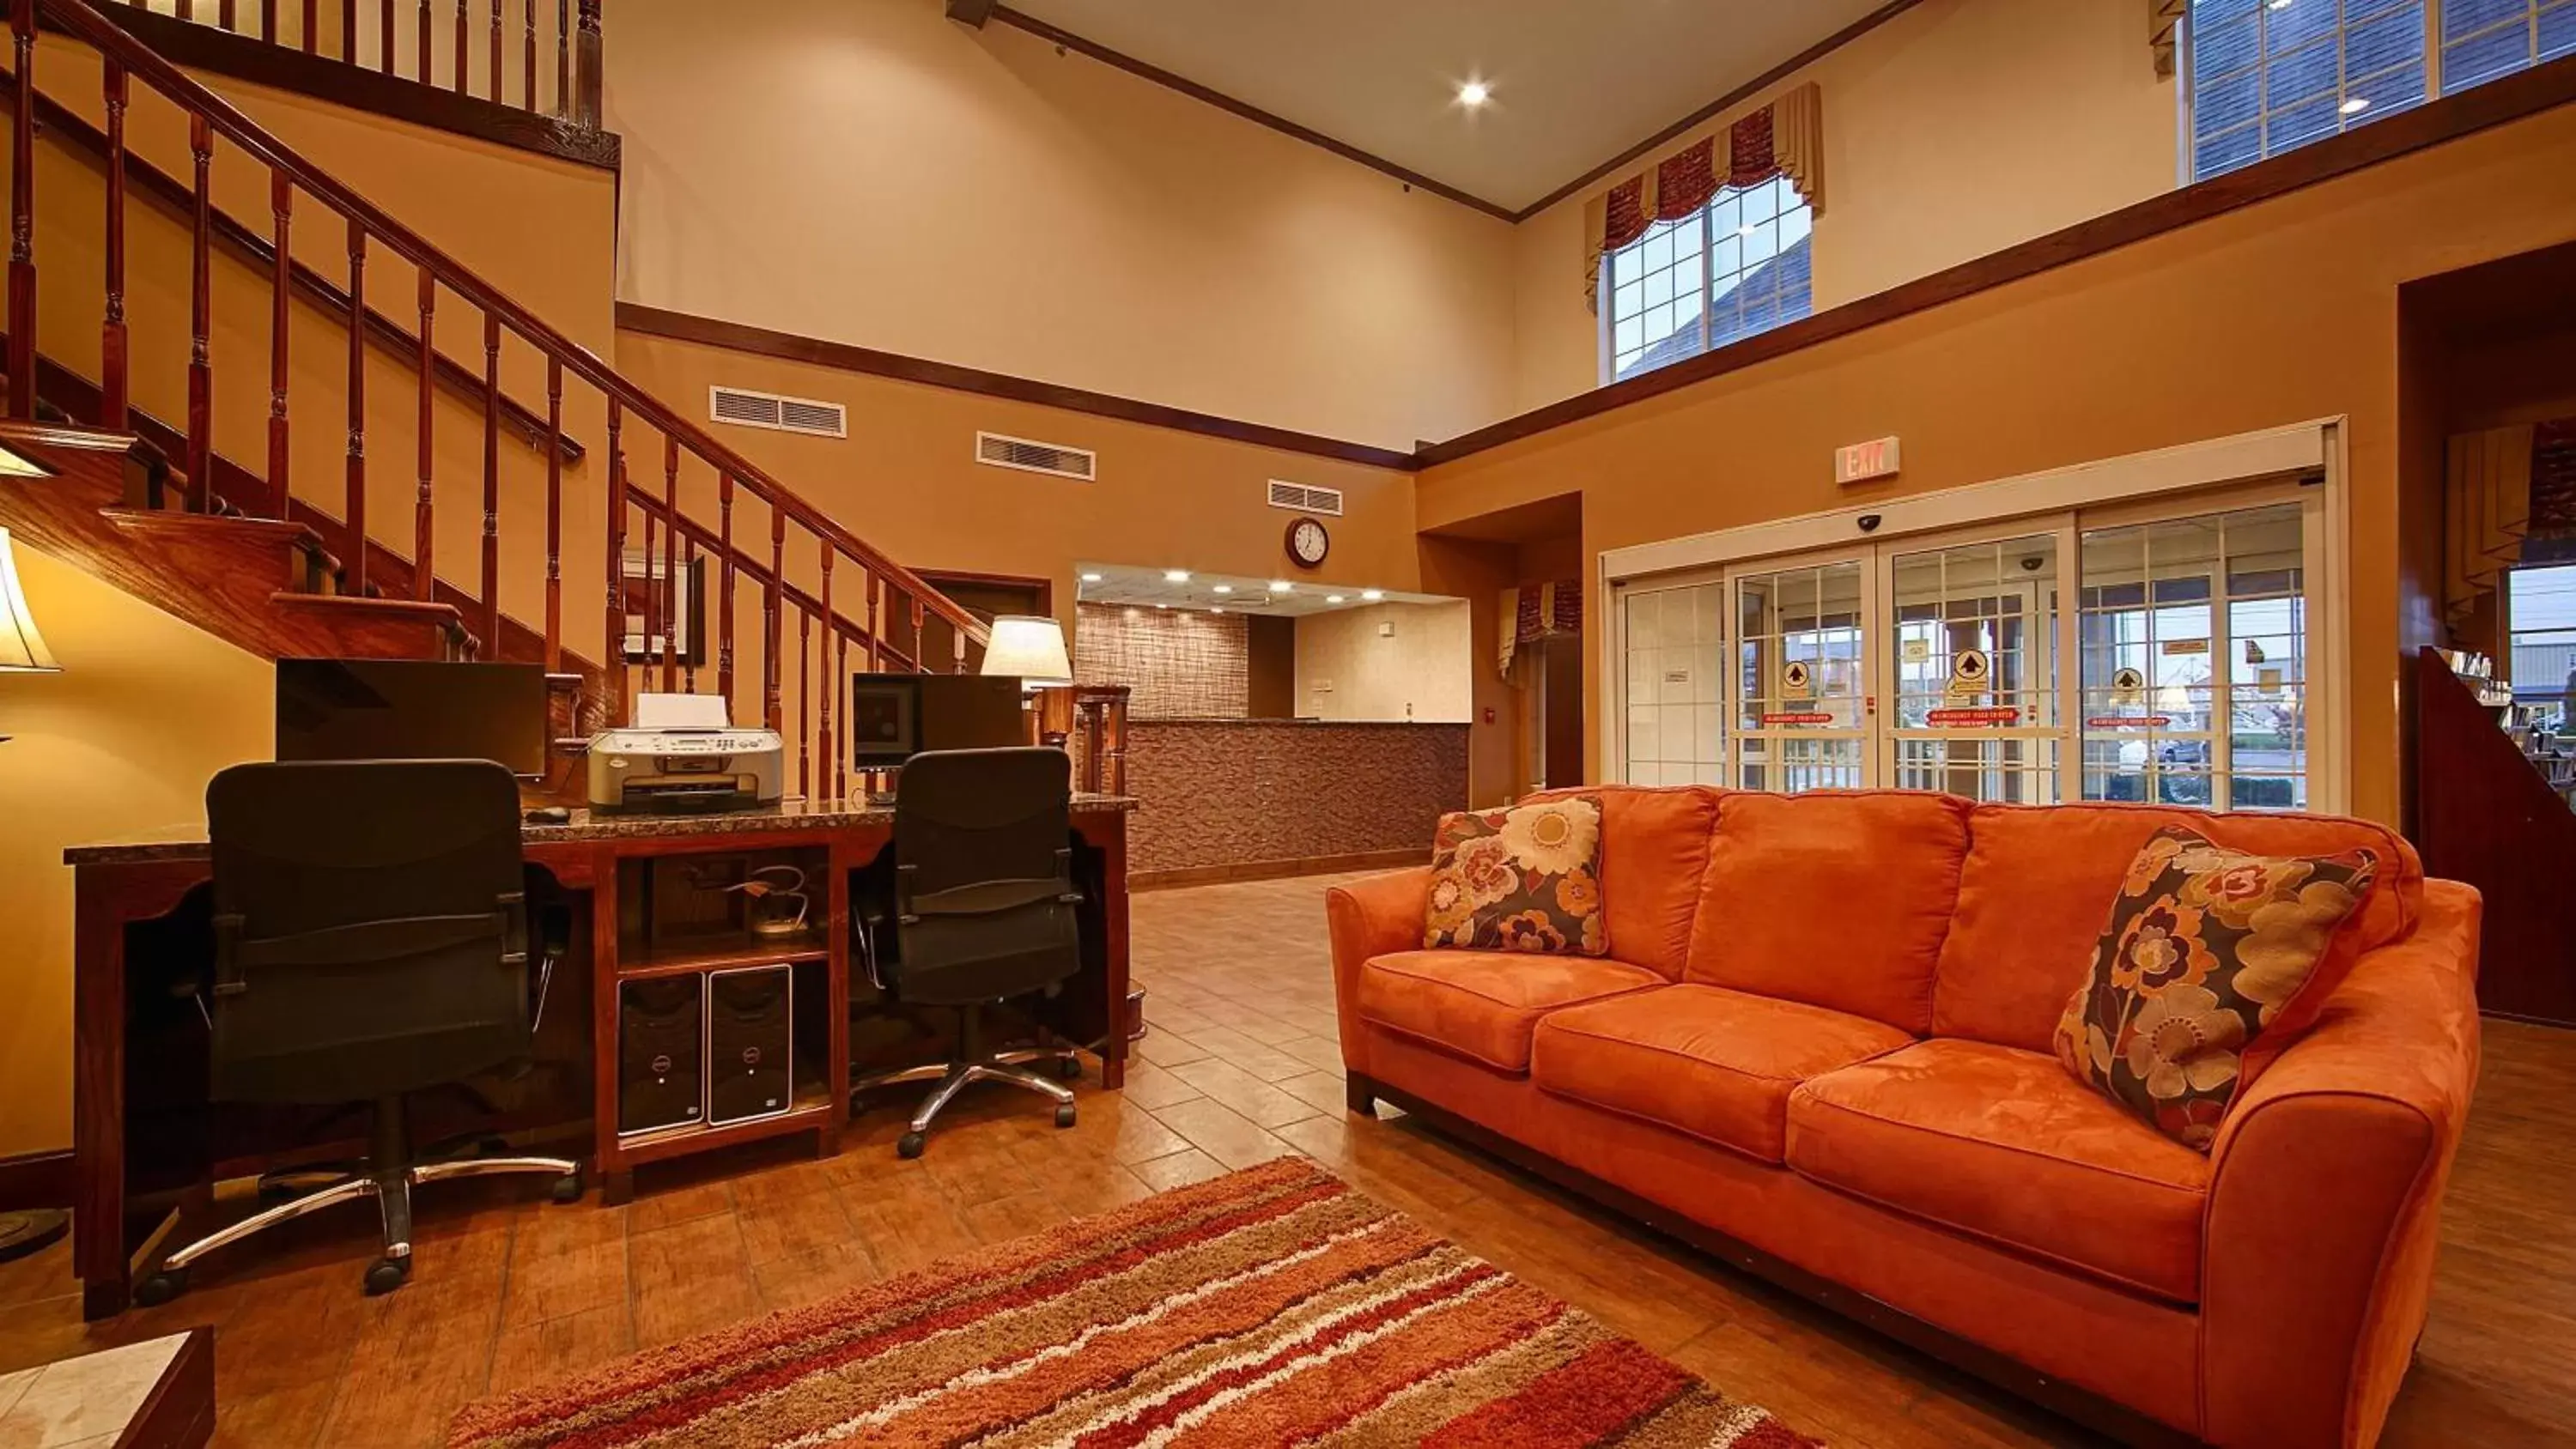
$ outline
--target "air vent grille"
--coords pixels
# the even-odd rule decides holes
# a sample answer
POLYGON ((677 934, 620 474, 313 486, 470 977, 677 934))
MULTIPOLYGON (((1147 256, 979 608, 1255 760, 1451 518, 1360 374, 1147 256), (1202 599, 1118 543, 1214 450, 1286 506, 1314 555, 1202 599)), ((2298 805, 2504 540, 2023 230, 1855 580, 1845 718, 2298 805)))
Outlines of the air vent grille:
POLYGON ((987 465, 1039 473, 1081 481, 1095 481, 1097 474, 1097 456, 1093 451, 980 432, 976 439, 976 461, 987 465))
POLYGON ((711 387, 711 416, 716 422, 835 438, 847 438, 846 410, 842 405, 720 386, 711 387))
POLYGON ((1340 490, 1311 486, 1275 479, 1268 482, 1268 502, 1271 507, 1297 512, 1341 517, 1344 511, 1344 495, 1340 490))

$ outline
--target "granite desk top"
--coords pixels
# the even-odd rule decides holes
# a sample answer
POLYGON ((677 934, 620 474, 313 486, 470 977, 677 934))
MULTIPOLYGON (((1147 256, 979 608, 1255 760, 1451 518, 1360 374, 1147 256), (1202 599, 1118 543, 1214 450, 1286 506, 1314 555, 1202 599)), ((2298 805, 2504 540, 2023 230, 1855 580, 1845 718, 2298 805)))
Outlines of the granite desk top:
MULTIPOLYGON (((628 839, 800 831, 892 825, 893 806, 851 800, 789 801, 772 810, 699 814, 601 814, 577 807, 566 824, 523 824, 522 844, 531 847, 628 839)), ((70 865, 101 865, 204 858, 207 849, 202 822, 152 828, 66 849, 63 860, 70 865)), ((1139 804, 1133 797, 1077 793, 1071 805, 1075 815, 1131 813, 1139 804)))

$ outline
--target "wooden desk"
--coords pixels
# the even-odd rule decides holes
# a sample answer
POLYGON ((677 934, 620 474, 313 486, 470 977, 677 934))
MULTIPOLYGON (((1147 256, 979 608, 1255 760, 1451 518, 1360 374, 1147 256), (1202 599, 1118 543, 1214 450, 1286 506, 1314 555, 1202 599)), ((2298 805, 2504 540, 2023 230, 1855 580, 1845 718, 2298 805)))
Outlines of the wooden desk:
MULTIPOLYGON (((559 1068, 577 1061, 582 1082, 565 1083, 495 1120, 450 1123, 459 1130, 565 1128, 589 1120, 589 1164, 610 1203, 631 1197, 637 1166, 784 1134, 810 1134, 818 1155, 833 1152, 849 1115, 852 876, 873 864, 891 839, 892 809, 859 802, 815 802, 764 812, 681 817, 597 816, 578 810, 570 824, 524 828, 533 924, 547 910, 570 922, 569 949, 549 995, 537 1056, 559 1068), (809 956, 826 971, 828 1046, 821 1087, 782 1115, 717 1126, 703 1124, 621 1139, 617 1130, 617 984, 623 972, 657 968, 620 961, 620 862, 660 856, 785 847, 829 851, 824 929, 809 956)), ((151 988, 189 964, 170 960, 208 948, 209 858, 202 836, 77 846, 64 854, 75 875, 75 1271, 83 1282, 85 1317, 95 1320, 123 1310, 140 1260, 160 1252, 178 1208, 162 1199, 202 1200, 204 1183, 313 1157, 316 1113, 204 1107, 202 1063, 154 1046, 156 1018, 166 1041, 203 1035, 169 1030, 171 1018, 196 1008, 151 988), (137 1088, 169 1110, 138 1115, 137 1088)), ((1132 799, 1077 794, 1073 809, 1078 875, 1093 903, 1083 909, 1084 969, 1052 1007, 1059 1036, 1096 1051, 1107 1087, 1122 1087, 1128 1034, 1127 821, 1132 799)))

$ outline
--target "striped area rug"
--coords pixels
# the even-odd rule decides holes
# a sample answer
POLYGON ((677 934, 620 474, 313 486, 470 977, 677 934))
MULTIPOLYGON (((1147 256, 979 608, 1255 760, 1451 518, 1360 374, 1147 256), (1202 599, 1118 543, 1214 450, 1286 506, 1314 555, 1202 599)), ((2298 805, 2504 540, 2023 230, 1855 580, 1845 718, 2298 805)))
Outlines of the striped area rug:
POLYGON ((1176 1191, 828 1300, 625 1360, 583 1378, 466 1408, 452 1426, 450 1449, 643 1445, 759 1449, 848 1443, 1121 1449, 1125 1446, 1655 1446, 1814 1449, 1817 1444, 1365 1197, 1301 1159, 1287 1159, 1176 1191))

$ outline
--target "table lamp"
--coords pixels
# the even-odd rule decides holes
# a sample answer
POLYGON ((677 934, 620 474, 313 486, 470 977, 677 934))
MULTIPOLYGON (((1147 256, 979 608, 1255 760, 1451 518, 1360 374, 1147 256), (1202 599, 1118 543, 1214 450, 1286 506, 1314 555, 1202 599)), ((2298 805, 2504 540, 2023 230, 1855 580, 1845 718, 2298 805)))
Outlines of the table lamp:
POLYGON ((1071 685, 1074 677, 1061 624, 1050 616, 996 616, 980 671, 984 676, 1020 676, 1025 690, 1071 685))

